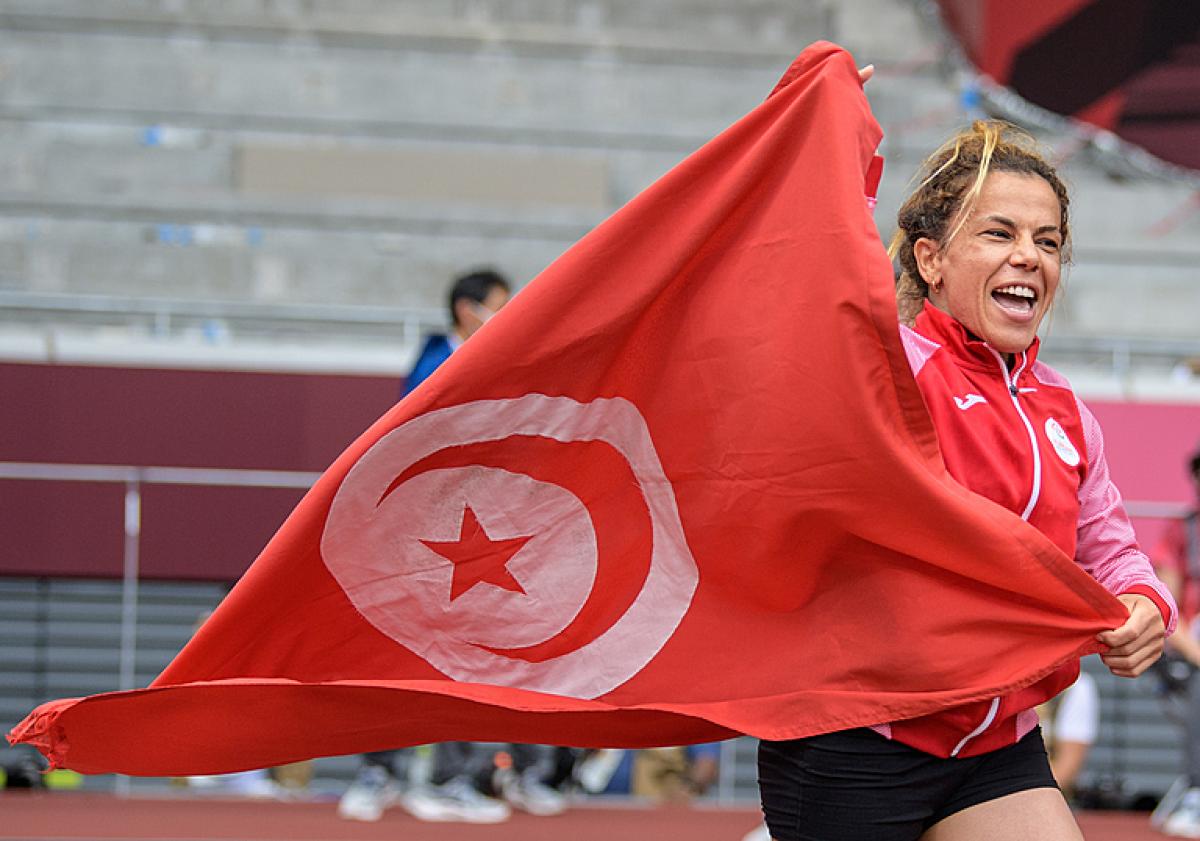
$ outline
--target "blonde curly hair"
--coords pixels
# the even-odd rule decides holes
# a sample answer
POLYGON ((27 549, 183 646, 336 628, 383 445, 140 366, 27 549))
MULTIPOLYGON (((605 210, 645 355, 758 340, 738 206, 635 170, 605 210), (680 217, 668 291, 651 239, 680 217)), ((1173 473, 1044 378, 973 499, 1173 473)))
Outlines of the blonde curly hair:
POLYGON ((920 273, 914 253, 914 245, 920 238, 929 238, 945 249, 969 217, 989 172, 996 171, 1040 176, 1053 188, 1061 207, 1062 263, 1069 263, 1069 194, 1066 186, 1030 135, 1007 122, 995 120, 980 120, 953 137, 926 159, 918 171, 921 181, 899 209, 897 222, 898 227, 888 248, 889 257, 900 266, 895 290, 901 322, 911 325, 929 294, 929 285, 920 273))

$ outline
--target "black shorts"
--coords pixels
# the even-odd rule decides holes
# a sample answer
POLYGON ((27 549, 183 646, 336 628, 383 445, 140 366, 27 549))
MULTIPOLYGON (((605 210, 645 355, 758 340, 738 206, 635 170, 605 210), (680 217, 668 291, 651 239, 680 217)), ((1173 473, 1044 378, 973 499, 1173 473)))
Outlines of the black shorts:
POLYGON ((945 759, 928 754, 863 728, 795 740, 759 744, 759 780, 763 809, 772 838, 778 841, 916 841, 930 826, 963 809, 1023 790, 1055 786, 1040 729, 1036 728, 1017 743, 980 756, 945 759))

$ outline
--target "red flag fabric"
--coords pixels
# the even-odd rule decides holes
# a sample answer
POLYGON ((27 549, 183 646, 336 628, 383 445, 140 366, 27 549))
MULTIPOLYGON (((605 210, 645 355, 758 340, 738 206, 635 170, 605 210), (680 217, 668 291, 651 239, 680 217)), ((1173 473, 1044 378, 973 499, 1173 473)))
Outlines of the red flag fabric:
POLYGON ((772 96, 593 231, 531 283, 423 385, 370 428, 325 473, 208 622, 150 688, 43 704, 11 736, 39 747, 57 767, 147 775, 227 772, 307 758, 453 739, 635 747, 703 741, 744 733, 775 740, 906 718, 1009 691, 1096 647, 1093 635, 1122 623, 1125 609, 1034 528, 950 479, 901 347, 889 264, 863 195, 879 135, 849 54, 825 42, 803 52, 772 96))

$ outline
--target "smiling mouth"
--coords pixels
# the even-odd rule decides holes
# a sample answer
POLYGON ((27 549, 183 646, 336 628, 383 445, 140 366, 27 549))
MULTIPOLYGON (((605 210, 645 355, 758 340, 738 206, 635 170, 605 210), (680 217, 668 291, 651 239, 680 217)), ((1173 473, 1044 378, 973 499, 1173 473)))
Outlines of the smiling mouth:
POLYGON ((1037 302, 1037 293, 1032 287, 1024 285, 1014 285, 993 290, 991 294, 992 299, 1006 312, 1016 316, 1029 316, 1033 311, 1037 302))

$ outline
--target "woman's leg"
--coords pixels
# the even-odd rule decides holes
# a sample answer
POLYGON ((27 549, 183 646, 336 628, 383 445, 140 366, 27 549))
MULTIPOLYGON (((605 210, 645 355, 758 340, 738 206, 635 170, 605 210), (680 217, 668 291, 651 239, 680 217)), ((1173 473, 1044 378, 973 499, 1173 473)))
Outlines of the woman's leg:
POLYGON ((1034 838, 1044 841, 1083 841, 1083 836, 1061 792, 1055 788, 1036 788, 1022 791, 972 806, 950 815, 933 826, 921 837, 921 841, 1023 841, 1034 838))

